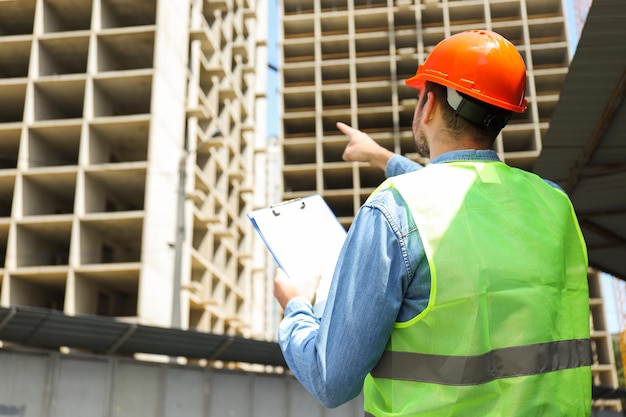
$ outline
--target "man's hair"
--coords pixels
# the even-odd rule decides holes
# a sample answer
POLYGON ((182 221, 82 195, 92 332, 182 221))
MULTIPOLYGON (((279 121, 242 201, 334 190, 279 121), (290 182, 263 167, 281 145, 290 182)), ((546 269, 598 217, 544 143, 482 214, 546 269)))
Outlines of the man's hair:
POLYGON ((456 137, 466 134, 470 135, 477 141, 484 143, 490 147, 492 146, 499 132, 491 132, 485 128, 468 120, 457 114, 453 108, 448 104, 447 97, 447 88, 443 85, 427 81, 424 88, 427 93, 432 91, 442 110, 442 116, 446 129, 451 136, 456 137))

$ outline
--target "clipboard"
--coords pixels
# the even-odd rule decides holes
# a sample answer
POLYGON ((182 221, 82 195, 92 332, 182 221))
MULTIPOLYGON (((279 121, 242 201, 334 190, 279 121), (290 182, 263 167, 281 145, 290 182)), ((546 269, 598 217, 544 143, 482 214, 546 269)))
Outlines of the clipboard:
POLYGON ((314 309, 316 316, 321 317, 325 306, 335 267, 347 233, 321 195, 316 194, 309 196, 295 199, 250 212, 247 215, 279 267, 286 273, 289 278, 308 277, 317 274, 322 275, 316 295, 314 309))

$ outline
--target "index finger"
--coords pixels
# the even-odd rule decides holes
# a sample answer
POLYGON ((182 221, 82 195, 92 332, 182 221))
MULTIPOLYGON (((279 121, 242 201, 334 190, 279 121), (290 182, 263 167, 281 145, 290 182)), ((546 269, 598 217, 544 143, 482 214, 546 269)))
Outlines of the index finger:
POLYGON ((353 128, 352 127, 342 122, 337 122, 336 125, 337 128, 343 133, 349 136, 354 132, 358 130, 353 128))

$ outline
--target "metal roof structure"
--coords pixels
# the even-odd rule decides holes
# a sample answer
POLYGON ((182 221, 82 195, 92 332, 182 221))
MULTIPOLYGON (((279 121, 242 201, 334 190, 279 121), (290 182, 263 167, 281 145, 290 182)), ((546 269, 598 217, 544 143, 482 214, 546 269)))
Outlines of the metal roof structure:
POLYGON ((624 102, 626 91, 626 4, 623 0, 602 0, 593 2, 585 25, 543 144, 543 149, 535 165, 534 172, 561 185, 570 197, 577 213, 588 248, 590 266, 626 280, 626 106, 624 102))
POLYGON ((239 336, 205 333, 197 331, 141 325, 119 321, 106 317, 85 315, 77 316, 69 316, 58 310, 28 307, 15 306, 8 308, 0 308, 0 340, 35 347, 56 349, 65 346, 103 354, 126 354, 143 353, 232 362, 240 362, 276 366, 287 366, 277 343, 248 339, 239 336))

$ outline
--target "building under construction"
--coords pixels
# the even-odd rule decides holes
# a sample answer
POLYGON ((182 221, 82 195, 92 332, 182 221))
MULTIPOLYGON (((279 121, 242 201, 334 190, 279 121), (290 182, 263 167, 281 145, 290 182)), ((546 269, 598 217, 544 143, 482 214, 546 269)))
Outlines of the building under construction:
MULTIPOLYGON (((339 120, 363 130, 387 148, 427 164, 415 151, 410 126, 416 102, 415 92, 403 86, 435 44, 447 36, 466 29, 485 28, 500 32, 517 46, 528 67, 528 112, 516 116, 496 140, 496 150, 508 164, 532 171, 567 74, 570 55, 564 6, 562 0, 348 0, 283 0, 281 6, 281 112, 267 108, 267 3, 257 0, 0 0, 0 256, 0 336, 5 348, 28 346, 54 348, 63 352, 97 354, 80 360, 39 357, 30 372, 39 375, 44 368, 52 377, 41 384, 45 410, 21 415, 51 415, 63 395, 53 384, 68 375, 90 378, 96 368, 111 396, 101 399, 112 414, 116 400, 137 383, 123 370, 140 366, 147 379, 157 378, 149 399, 157 401, 169 374, 177 384, 190 380, 177 369, 161 371, 110 358, 149 353, 203 366, 232 361, 282 367, 274 341, 279 314, 270 289, 273 263, 245 215, 248 211, 276 202, 319 192, 347 228, 363 201, 383 179, 382 173, 364 165, 344 162, 340 157, 347 140, 334 127, 339 120), (266 112, 281 116, 282 130, 277 139, 267 138, 266 112), (268 348, 272 361, 259 353, 268 348)), ((617 386, 613 350, 607 329, 598 272, 589 273, 595 361, 594 380, 597 385, 617 386)), ((0 386, 0 415, 20 415, 14 387, 0 386)), ((19 375, 10 363, 34 363, 27 357, 2 356, 0 367, 19 375)), ((262 395, 263 384, 228 374, 235 381, 247 381, 262 395)), ((191 370, 200 383, 217 378, 191 370)), ((267 385, 280 391, 294 380, 267 385)), ((358 415, 353 405, 340 415, 358 415)), ((617 402, 597 403, 617 410, 617 402)), ((203 402, 194 411, 212 408, 203 402)))
POLYGON ((1 302, 4 306, 23 305, 56 309, 70 315, 95 314, 148 324, 241 335, 262 334, 264 323, 253 323, 253 311, 266 309, 256 305, 249 265, 252 235, 244 213, 252 209, 253 169, 256 137, 264 137, 264 119, 256 120, 256 102, 263 99, 265 87, 257 85, 257 54, 262 57, 263 39, 258 37, 256 4, 245 1, 196 1, 183 8, 177 1, 150 0, 122 1, 21 0, 0 2, 0 98, 5 104, 0 111, 2 221, 0 231, 3 260, 1 302))
POLYGON ((284 189, 286 199, 317 192, 323 195, 346 225, 383 176, 372 168, 345 163, 340 159, 346 139, 335 127, 336 121, 343 121, 366 132, 386 148, 423 162, 416 153, 410 128, 417 99, 415 91, 404 86, 404 80, 414 75, 417 67, 439 41, 455 33, 469 29, 489 29, 500 33, 516 45, 527 66, 527 88, 528 110, 522 114, 516 114, 496 140, 495 149, 509 165, 531 170, 541 150, 542 138, 549 126, 550 118, 559 98, 559 93, 568 71, 569 49, 562 0, 456 1, 393 1, 391 7, 386 0, 322 1, 285 1, 283 27, 283 87, 281 95, 284 103, 283 127, 284 189))

